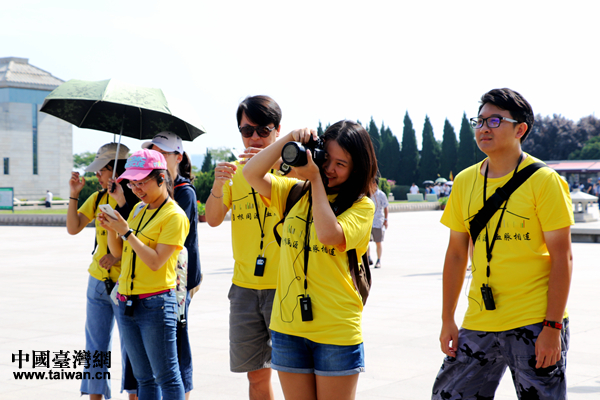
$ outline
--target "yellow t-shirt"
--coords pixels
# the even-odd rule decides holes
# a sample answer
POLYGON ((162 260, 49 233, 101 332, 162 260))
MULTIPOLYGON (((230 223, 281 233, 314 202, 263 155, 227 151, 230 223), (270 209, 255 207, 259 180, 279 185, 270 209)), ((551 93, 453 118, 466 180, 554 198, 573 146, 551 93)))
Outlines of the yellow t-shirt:
POLYGON ((231 209, 233 257, 235 261, 232 281, 235 285, 245 288, 260 290, 276 288, 280 254, 279 249, 273 233, 273 227, 282 219, 282 214, 267 207, 259 194, 255 191, 256 202, 258 206, 258 213, 255 206, 251 187, 245 179, 242 172, 243 166, 236 162, 238 168, 232 180, 234 185, 224 184, 223 189, 223 204, 231 209), (263 277, 254 275, 258 256, 264 256, 266 260, 263 277), (263 250, 260 249, 261 231, 259 224, 259 219, 264 231, 263 250))
MULTIPOLYGON (((465 329, 487 331, 503 331, 541 322, 546 317, 548 284, 551 262, 543 233, 567 227, 574 223, 572 207, 568 184, 553 170, 545 167, 538 170, 510 196, 492 253, 489 282, 497 310, 487 311, 483 303, 481 291, 482 284, 487 283, 486 230, 482 230, 475 244, 472 263, 472 280, 469 292, 469 305, 462 325, 465 329)), ((441 220, 443 224, 457 232, 468 232, 471 219, 483 205, 483 192, 484 176, 481 172, 482 162, 463 170, 456 178, 449 201, 441 220)), ((501 178, 488 178, 486 193, 488 198, 511 179, 513 172, 501 178)), ((502 208, 493 215, 487 227, 490 245, 501 214, 502 208)), ((539 160, 529 155, 519 166, 519 170, 539 160)))
MULTIPOLYGON (((298 296, 305 293, 304 255, 303 251, 307 216, 309 204, 309 196, 307 192, 290 211, 283 225, 282 232, 281 255, 278 283, 272 310, 270 329, 282 333, 303 337, 318 343, 337 345, 354 345, 362 343, 361 319, 363 306, 361 298, 355 288, 351 277, 346 250, 356 249, 359 260, 367 249, 375 207, 370 197, 363 197, 336 219, 344 231, 346 245, 343 252, 336 246, 326 246, 319 242, 316 235, 314 224, 310 225, 309 258, 307 276, 308 286, 306 292, 311 298, 313 317, 313 321, 303 323, 300 311, 298 296)), ((283 212, 289 191, 296 181, 279 177, 272 177, 271 208, 283 212)), ((328 200, 333 201, 336 196, 330 196, 328 200)))
MULTIPOLYGON (((90 221, 95 219, 97 248, 93 256, 92 262, 89 267, 88 271, 91 276, 99 280, 103 280, 109 276, 113 282, 116 282, 119 276, 121 268, 121 263, 119 261, 113 265, 109 272, 99 266, 99 260, 107 254, 107 231, 100 224, 96 217, 101 211, 98 206, 95 211, 94 208, 99 192, 94 192, 77 211, 87 217, 90 221)), ((108 193, 104 193, 98 204, 109 204, 115 210, 117 203, 108 193)))
POLYGON ((189 221, 185 213, 174 201, 170 200, 161 208, 159 213, 150 220, 158 209, 148 210, 146 204, 136 215, 137 205, 132 211, 128 219, 129 227, 135 231, 131 234, 136 236, 146 245, 155 249, 158 243, 177 246, 177 249, 160 269, 153 271, 143 262, 139 256, 136 257, 135 274, 133 285, 133 290, 131 290, 132 258, 132 249, 128 241, 123 241, 122 271, 119 281, 119 293, 124 295, 154 293, 176 287, 176 275, 177 257, 182 248, 189 229, 189 221), (136 232, 139 226, 140 231, 136 232))

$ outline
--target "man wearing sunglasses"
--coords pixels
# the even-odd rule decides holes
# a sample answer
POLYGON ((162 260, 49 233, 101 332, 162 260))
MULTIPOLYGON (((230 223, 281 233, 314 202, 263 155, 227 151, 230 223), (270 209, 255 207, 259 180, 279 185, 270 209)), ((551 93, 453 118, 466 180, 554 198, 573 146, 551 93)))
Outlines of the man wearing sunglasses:
POLYGON ((209 226, 219 226, 231 208, 233 256, 235 260, 232 284, 229 294, 230 304, 230 368, 232 372, 248 373, 250 399, 274 399, 271 384, 271 353, 269 323, 279 264, 279 247, 273 235, 273 227, 282 217, 268 208, 258 193, 253 190, 243 177, 242 170, 248 159, 275 142, 280 132, 281 109, 273 99, 267 96, 252 96, 241 102, 237 111, 237 123, 245 149, 241 161, 217 163, 215 170, 215 180, 206 204, 206 218, 209 226))
POLYGON ((572 263, 570 227, 574 222, 568 185, 552 168, 540 167, 504 201, 475 239, 470 236, 473 218, 495 192, 526 167, 541 161, 521 151, 521 143, 532 129, 534 116, 531 106, 520 94, 510 89, 494 89, 482 96, 478 116, 471 119, 478 146, 489 158, 464 170, 456 177, 448 203, 441 220, 451 231, 444 265, 442 325, 440 340, 442 350, 447 356, 433 386, 432 399, 459 399, 492 398, 507 367, 510 369, 519 399, 566 399, 566 358, 569 341, 568 315, 566 308, 571 279, 572 263), (471 259, 471 283, 467 294, 468 308, 459 331, 454 316, 464 281, 469 255, 471 259))

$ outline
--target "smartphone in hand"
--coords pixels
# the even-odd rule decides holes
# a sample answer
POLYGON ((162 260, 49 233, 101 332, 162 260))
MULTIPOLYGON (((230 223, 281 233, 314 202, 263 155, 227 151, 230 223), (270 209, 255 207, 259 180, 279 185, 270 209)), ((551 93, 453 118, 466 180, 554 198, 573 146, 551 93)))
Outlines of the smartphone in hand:
POLYGON ((108 215, 112 218, 116 220, 118 219, 116 214, 115 213, 115 212, 109 204, 101 204, 98 206, 102 212, 108 215))

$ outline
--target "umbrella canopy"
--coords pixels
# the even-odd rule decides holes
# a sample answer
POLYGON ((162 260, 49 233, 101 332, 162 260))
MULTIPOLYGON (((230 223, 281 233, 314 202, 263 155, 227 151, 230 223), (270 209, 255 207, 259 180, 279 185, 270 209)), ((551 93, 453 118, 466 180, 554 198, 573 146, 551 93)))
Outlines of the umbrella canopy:
POLYGON ((447 179, 443 178, 444 177, 440 177, 436 179, 435 182, 436 183, 443 183, 447 182, 447 179))
POLYGON ((451 186, 453 185, 453 181, 449 181, 445 182, 446 185, 451 186))
POLYGON ((131 85, 114 80, 94 81, 85 81, 72 79, 62 84, 46 97, 41 111, 67 121, 78 127, 103 131, 138 139, 150 139, 162 131, 169 131, 175 133, 183 140, 191 141, 206 131, 202 127, 198 128, 172 115, 162 90, 131 85))
POLYGON ((434 182, 431 180, 427 180, 423 182, 423 185, 434 185, 434 182))

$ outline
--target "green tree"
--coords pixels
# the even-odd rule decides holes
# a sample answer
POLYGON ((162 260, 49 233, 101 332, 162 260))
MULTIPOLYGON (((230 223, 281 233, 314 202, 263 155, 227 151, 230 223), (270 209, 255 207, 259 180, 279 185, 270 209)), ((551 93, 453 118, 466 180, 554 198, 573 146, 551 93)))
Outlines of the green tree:
POLYGON ((232 152, 231 148, 225 147, 219 147, 217 148, 213 148, 209 149, 209 150, 211 157, 211 161, 214 162, 219 162, 228 161, 232 154, 232 152))
POLYGON ((454 127, 449 122, 447 118, 445 121, 444 128, 442 146, 440 168, 440 175, 448 180, 451 172, 453 174, 457 173, 456 167, 457 161, 458 144, 454 127))
POLYGON ((476 163, 478 149, 476 145, 473 129, 470 125, 465 112, 462 119, 461 126, 459 135, 460 139, 458 150, 456 170, 454 176, 464 169, 476 163))
POLYGON ((317 132, 318 136, 323 136, 324 132, 321 121, 319 119, 319 123, 317 128, 317 132))
POLYGON ((585 144, 581 150, 577 150, 570 154, 569 159, 574 160, 596 160, 600 159, 600 136, 596 136, 589 139, 585 144))
POLYGON ((437 179, 439 171, 439 165, 440 151, 438 142, 434 139, 433 129, 429 118, 426 114, 422 136, 422 147, 419 172, 420 181, 437 179))
POLYGON ((210 152, 208 148, 206 152, 206 153, 201 169, 202 172, 208 172, 212 170, 214 170, 214 165, 212 161, 212 157, 210 152))
POLYGON ((367 129, 368 134, 371 138, 377 159, 379 162, 380 156, 380 152, 382 143, 380 135, 377 127, 374 121, 373 117, 372 116, 367 129))
POLYGON ((199 172, 193 182, 196 192, 197 199, 202 203, 206 203, 207 200, 214 182, 214 169, 209 170, 211 171, 205 172, 199 172))
MULTIPOLYGON (((91 152, 87 151, 77 154, 73 155, 73 165, 75 169, 84 169, 92 163, 95 159, 96 153, 91 152)), ((84 176, 91 177, 96 176, 91 172, 87 172, 84 176)))
POLYGON ((409 185, 414 182, 417 183, 419 163, 419 156, 416 139, 416 134, 407 111, 404 118, 404 126, 402 140, 402 145, 400 155, 400 175, 396 182, 402 185, 409 185))
POLYGON ((400 145, 398 139, 389 128, 382 125, 381 132, 382 146, 378 163, 380 173, 383 177, 397 181, 400 177, 400 161, 401 157, 400 152, 400 145))

